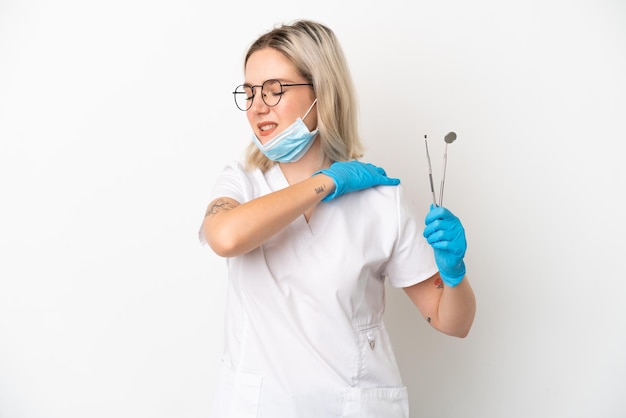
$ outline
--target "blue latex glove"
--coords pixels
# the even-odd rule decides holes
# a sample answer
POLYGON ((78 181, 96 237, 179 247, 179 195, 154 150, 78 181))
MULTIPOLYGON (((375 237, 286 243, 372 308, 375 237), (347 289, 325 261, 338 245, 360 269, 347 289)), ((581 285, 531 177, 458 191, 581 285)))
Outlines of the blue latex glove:
POLYGON ((324 198, 322 201, 328 201, 347 193, 364 189, 379 185, 398 185, 401 180, 387 177, 385 170, 371 164, 354 160, 347 162, 333 162, 329 168, 321 170, 312 175, 322 173, 327 175, 332 178, 336 186, 335 191, 324 198))
POLYGON ((459 284, 467 271, 463 260, 467 247, 465 232, 460 220, 446 208, 439 206, 430 205, 430 210, 425 219, 426 226, 424 230, 423 234, 427 241, 434 249, 435 260, 439 269, 440 275, 444 283, 448 286, 453 287, 459 284))

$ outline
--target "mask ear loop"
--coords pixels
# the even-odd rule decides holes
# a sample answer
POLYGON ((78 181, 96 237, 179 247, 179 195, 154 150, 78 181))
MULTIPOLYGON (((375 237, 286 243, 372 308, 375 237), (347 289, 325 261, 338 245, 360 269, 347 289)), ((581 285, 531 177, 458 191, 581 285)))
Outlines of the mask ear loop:
POLYGON ((315 98, 315 99, 302 118, 302 120, 306 119, 306 118, 312 109, 315 104, 316 104, 317 100, 317 98, 315 98))

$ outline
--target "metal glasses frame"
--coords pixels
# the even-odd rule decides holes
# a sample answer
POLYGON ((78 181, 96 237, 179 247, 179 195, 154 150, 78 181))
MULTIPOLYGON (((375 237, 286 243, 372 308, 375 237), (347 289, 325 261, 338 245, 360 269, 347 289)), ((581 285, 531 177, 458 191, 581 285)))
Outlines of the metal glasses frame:
POLYGON ((273 107, 277 105, 280 101, 284 92, 282 87, 303 86, 313 86, 313 83, 283 83, 276 79, 268 79, 260 85, 252 85, 244 84, 238 85, 232 93, 233 93, 234 100, 237 107, 238 108, 243 111, 246 111, 250 109, 253 103, 253 101, 256 95, 255 93, 255 88, 260 87, 261 89, 261 97, 264 103, 269 107, 273 107), (275 104, 268 104, 263 93, 263 87, 268 83, 277 83, 280 87, 279 98, 275 104), (242 95, 242 94, 246 95, 247 106, 243 109, 239 104, 238 99, 238 95, 242 95), (253 93, 251 96, 247 96, 247 93, 244 91, 237 91, 244 88, 250 88, 253 93))

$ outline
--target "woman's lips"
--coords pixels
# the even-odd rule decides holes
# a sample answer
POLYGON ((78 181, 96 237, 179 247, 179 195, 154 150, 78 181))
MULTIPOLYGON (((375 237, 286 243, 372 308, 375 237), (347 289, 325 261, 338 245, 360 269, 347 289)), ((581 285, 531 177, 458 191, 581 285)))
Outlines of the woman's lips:
POLYGON ((259 136, 267 136, 272 134, 278 125, 277 124, 272 122, 267 122, 269 123, 265 123, 259 124, 257 125, 259 132, 259 136))

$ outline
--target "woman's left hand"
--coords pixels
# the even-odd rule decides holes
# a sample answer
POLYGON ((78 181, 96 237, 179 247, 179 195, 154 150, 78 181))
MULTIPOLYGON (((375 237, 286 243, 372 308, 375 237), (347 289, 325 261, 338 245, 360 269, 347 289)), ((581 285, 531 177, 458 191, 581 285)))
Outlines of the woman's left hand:
POLYGON ((439 269, 440 275, 445 284, 451 287, 458 285, 465 275, 466 271, 464 260, 467 244, 464 229, 459 219, 446 208, 439 206, 435 206, 431 204, 430 210, 425 219, 426 226, 424 230, 423 235, 434 250, 435 260, 439 269))

